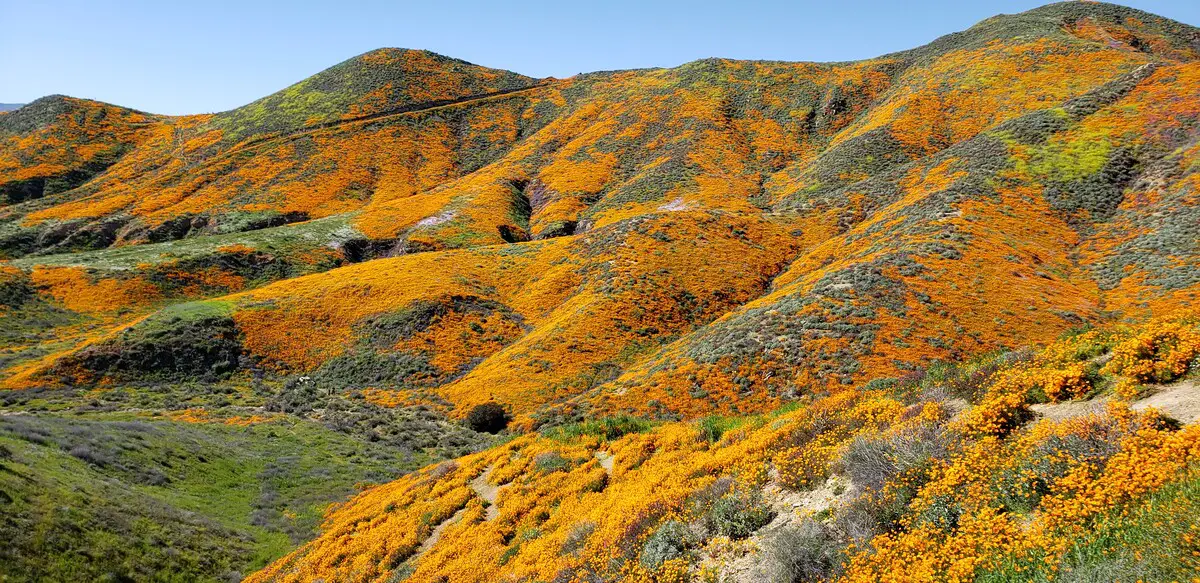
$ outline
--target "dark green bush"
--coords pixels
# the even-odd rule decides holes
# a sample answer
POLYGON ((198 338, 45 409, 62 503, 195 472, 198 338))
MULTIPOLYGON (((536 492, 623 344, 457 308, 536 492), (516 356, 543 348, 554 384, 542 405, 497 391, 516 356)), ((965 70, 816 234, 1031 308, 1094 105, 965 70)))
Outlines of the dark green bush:
POLYGON ((30 278, 26 273, 22 273, 15 277, 5 277, 0 280, 0 306, 4 306, 10 308, 19 308, 36 295, 30 278))
POLYGON ((208 381, 225 378, 236 369, 242 352, 240 333, 224 305, 206 302, 196 302, 172 306, 159 312, 116 337, 88 347, 58 362, 52 372, 80 384, 90 383, 102 376, 123 379, 201 380, 208 381), (82 372, 82 378, 70 378, 82 372))
POLYGON ((483 433, 498 433, 506 428, 512 419, 502 405, 493 401, 475 406, 468 414, 466 418, 466 423, 472 430, 483 433))

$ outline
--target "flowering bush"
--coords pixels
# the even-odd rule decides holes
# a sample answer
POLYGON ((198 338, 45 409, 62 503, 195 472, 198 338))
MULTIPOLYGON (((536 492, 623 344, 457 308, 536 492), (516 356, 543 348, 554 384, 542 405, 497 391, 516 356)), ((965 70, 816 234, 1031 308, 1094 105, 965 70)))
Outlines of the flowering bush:
POLYGON ((1115 346, 1112 359, 1105 367, 1106 372, 1125 375, 1139 383, 1154 382, 1169 382, 1187 373, 1200 355, 1200 335, 1194 322, 1175 322, 1155 323, 1151 328, 1115 346))

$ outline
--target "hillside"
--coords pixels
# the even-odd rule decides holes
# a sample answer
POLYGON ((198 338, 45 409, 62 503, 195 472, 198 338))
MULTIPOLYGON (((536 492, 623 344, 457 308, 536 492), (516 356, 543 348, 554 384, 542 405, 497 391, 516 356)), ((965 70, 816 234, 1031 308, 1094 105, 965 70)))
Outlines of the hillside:
MULTIPOLYGON (((321 507, 377 483, 327 516, 320 536, 250 580, 469 581, 752 580, 775 567, 746 556, 781 536, 820 555, 780 580, 922 578, 915 564, 953 580, 1017 580, 1035 555, 1063 569, 1099 551, 1063 533, 1100 524, 1127 534, 1137 516, 1162 521, 1156 504, 1197 505, 1195 420, 1133 412, 1157 383, 1185 383, 1199 366, 1194 307, 1200 298, 1200 29, 1125 7, 1072 1, 993 18, 914 49, 857 62, 807 63, 707 59, 674 67, 535 79, 417 50, 383 49, 360 55, 248 105, 219 114, 172 117, 66 96, 45 97, 0 117, 0 438, 0 463, 23 479, 0 483, 19 520, 60 534, 22 542, 0 557, 0 572, 16 580, 37 564, 64 577, 114 574, 156 581, 172 570, 215 581, 265 566, 315 535, 321 507), (128 558, 89 570, 46 555, 86 556, 112 542, 152 536, 179 541, 183 556, 128 558), (1127 403, 1086 419, 1030 423, 1029 407, 1082 398, 1127 403), (195 489, 203 464, 166 465, 177 447, 227 468, 244 487, 223 495, 195 489), (37 492, 59 489, 110 501, 103 512, 56 516, 37 492), (126 448, 89 458, 71 425, 78 421, 126 448), (1106 492, 1142 462, 1162 470, 1137 491, 1106 492), (144 491, 160 504, 125 522, 122 489, 144 491), (1035 499, 1013 500, 1013 472, 1038 473, 1035 499), (300 486, 269 496, 270 521, 247 501, 284 482, 300 486), (783 519, 783 500, 802 501, 816 519, 783 519), (1084 514, 1064 514, 1084 490, 1101 500, 1084 514), (191 517, 178 530, 138 530, 177 515, 191 517), (71 528, 100 534, 78 547, 64 542, 71 528), (1058 461, 1047 442, 1084 448, 1058 461), (1003 543, 970 538, 991 528, 1008 533, 1003 543), (293 459, 287 479, 261 464, 293 459), (848 506, 812 509, 826 493, 848 506)), ((1177 558, 1145 568, 1182 577, 1177 558)), ((1184 549, 1200 533, 1172 534, 1184 549)))
MULTIPOLYGON (((1086 398, 1140 369, 1196 360, 1200 347, 1195 314, 1129 331, 1093 331, 1067 338, 1037 355, 1011 353, 908 378, 810 399, 768 415, 656 425, 628 418, 570 425, 516 439, 503 446, 434 466, 363 494, 327 515, 321 537, 251 577, 249 581, 552 581, 807 581, 825 577, 846 581, 1052 581, 1060 572, 1069 580, 1186 580, 1197 573, 1195 511, 1200 508, 1200 425, 1171 426, 1178 421, 1139 406, 1139 394, 1117 390, 1121 400, 1066 419, 1033 421, 1030 403, 1086 398), (1172 347, 1151 355, 1139 354, 1137 345, 1148 337, 1173 338, 1172 347), (1087 363, 1098 354, 1112 357, 1104 367, 1087 363)), ((1175 372, 1152 380, 1172 381, 1175 372)))

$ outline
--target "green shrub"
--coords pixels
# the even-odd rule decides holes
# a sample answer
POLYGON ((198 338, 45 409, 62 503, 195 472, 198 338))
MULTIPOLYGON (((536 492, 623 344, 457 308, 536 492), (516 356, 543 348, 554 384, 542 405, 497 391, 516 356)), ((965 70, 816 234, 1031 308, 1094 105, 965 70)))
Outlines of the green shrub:
POLYGON ((0 305, 12 309, 19 308, 27 302, 35 297, 36 293, 30 277, 22 272, 14 276, 0 275, 0 305))
POLYGON ((775 513, 764 501, 761 491, 754 489, 745 489, 735 488, 715 501, 703 521, 710 531, 735 539, 746 538, 775 518, 775 513))
POLYGON ((476 406, 470 410, 466 418, 467 425, 473 430, 478 432, 495 434, 507 428, 511 418, 502 405, 494 402, 488 402, 476 406))
POLYGON ((741 422, 737 419, 718 416, 710 416, 701 419, 697 424, 701 438, 711 443, 718 442, 725 432, 736 427, 741 422))
POLYGON ((857 437, 851 441, 841 461, 843 470, 853 483, 867 489, 879 491, 891 480, 903 474, 920 471, 936 460, 946 455, 946 441, 936 426, 928 425, 900 435, 884 437, 857 437))
POLYGON ((579 422, 551 428, 543 431, 543 435, 550 438, 563 440, 585 436, 593 436, 608 440, 613 440, 628 434, 645 432, 655 425, 651 422, 640 418, 623 415, 579 422))
POLYGON ((538 455, 534 460, 534 466, 539 472, 546 473, 552 473, 566 469, 571 464, 556 451, 550 451, 538 455))
POLYGON ((1035 509, 1043 497, 1051 492, 1055 482, 1081 463, 1101 464, 1117 451, 1121 437, 1119 429, 1109 422, 1099 421, 1094 423, 1085 435, 1071 434, 1063 436, 1054 435, 1039 444, 1017 464, 1001 472, 993 487, 998 491, 1000 500, 1009 511, 1027 513, 1035 509))
POLYGON ((310 378, 302 376, 288 379, 278 392, 267 398, 263 407, 268 411, 301 414, 312 410, 318 407, 321 401, 322 394, 318 389, 316 383, 312 382, 310 378))
POLYGON ((641 565, 651 570, 656 569, 665 562, 685 556, 690 537, 687 526, 683 522, 672 520, 664 523, 649 537, 643 547, 640 560, 641 565))
POLYGON ((427 356, 405 352, 391 352, 377 351, 368 347, 357 347, 345 353, 330 359, 311 374, 312 381, 324 387, 340 389, 356 389, 381 386, 412 387, 415 379, 435 378, 439 373, 438 369, 429 363, 427 356))
POLYGON ((940 495, 934 497, 928 506, 921 511, 917 518, 917 524, 928 524, 947 532, 951 531, 957 528, 961 517, 963 513, 963 509, 960 503, 954 496, 946 495, 940 495))
POLYGON ((830 579, 842 562, 843 545, 834 535, 830 528, 812 519, 807 519, 799 524, 781 529, 768 538, 765 543, 765 556, 772 583, 795 583, 830 579))
POLYGON ((1077 538, 1062 556, 1061 562, 1044 560, 1040 554, 1002 557, 991 570, 981 573, 976 580, 982 583, 1068 582, 1073 583, 1121 581, 1191 581, 1200 569, 1200 542, 1195 517, 1200 515, 1200 480, 1193 478, 1168 485, 1139 502, 1127 507, 1113 508, 1085 534, 1077 538))

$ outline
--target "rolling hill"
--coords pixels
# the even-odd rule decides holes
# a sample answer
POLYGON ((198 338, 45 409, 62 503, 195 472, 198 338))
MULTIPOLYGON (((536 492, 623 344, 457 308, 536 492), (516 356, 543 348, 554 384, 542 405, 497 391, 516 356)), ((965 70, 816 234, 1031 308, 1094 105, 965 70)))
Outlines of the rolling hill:
MULTIPOLYGON (((1199 505, 1200 448, 1193 419, 1140 410, 1157 386, 1183 387, 1200 366, 1196 316, 1200 271, 1200 29, 1125 7, 1073 1, 993 18, 911 50, 857 62, 807 63, 706 59, 674 67, 535 79, 418 50, 383 49, 360 55, 241 108, 213 115, 161 116, 74 97, 48 96, 0 117, 0 426, 0 462, 25 479, 0 484, 20 523, 101 533, 72 547, 63 533, 22 541, 0 557, 0 573, 20 580, 35 567, 67 576, 160 579, 172 571, 215 580, 266 567, 249 580, 464 581, 756 580, 777 579, 1016 581, 1026 572, 1100 569, 1103 539, 1074 538, 1079 529, 1141 537, 1169 506, 1199 505), (110 540, 165 536, 190 552, 82 568, 74 557, 103 553, 110 540), (203 508, 196 455, 242 476, 227 503, 203 508), (58 487, 112 502, 92 513, 55 515, 34 492, 58 487), (159 504, 137 521, 118 521, 121 488, 143 490, 159 504), (1038 408, 1099 399, 1114 405, 1057 421, 1038 408), (124 449, 98 451, 63 419, 83 419, 124 449), (328 514, 317 538, 315 515, 363 481, 378 484, 328 514), (137 529, 182 513, 191 521, 162 532, 137 529), (1140 466, 1148 469, 1133 489, 1120 486, 1140 466)), ((1183 577, 1185 559, 1130 560, 1141 543, 1120 540, 1130 576, 1183 577)), ((1199 547, 1200 533, 1168 527, 1175 553, 1199 547)))

